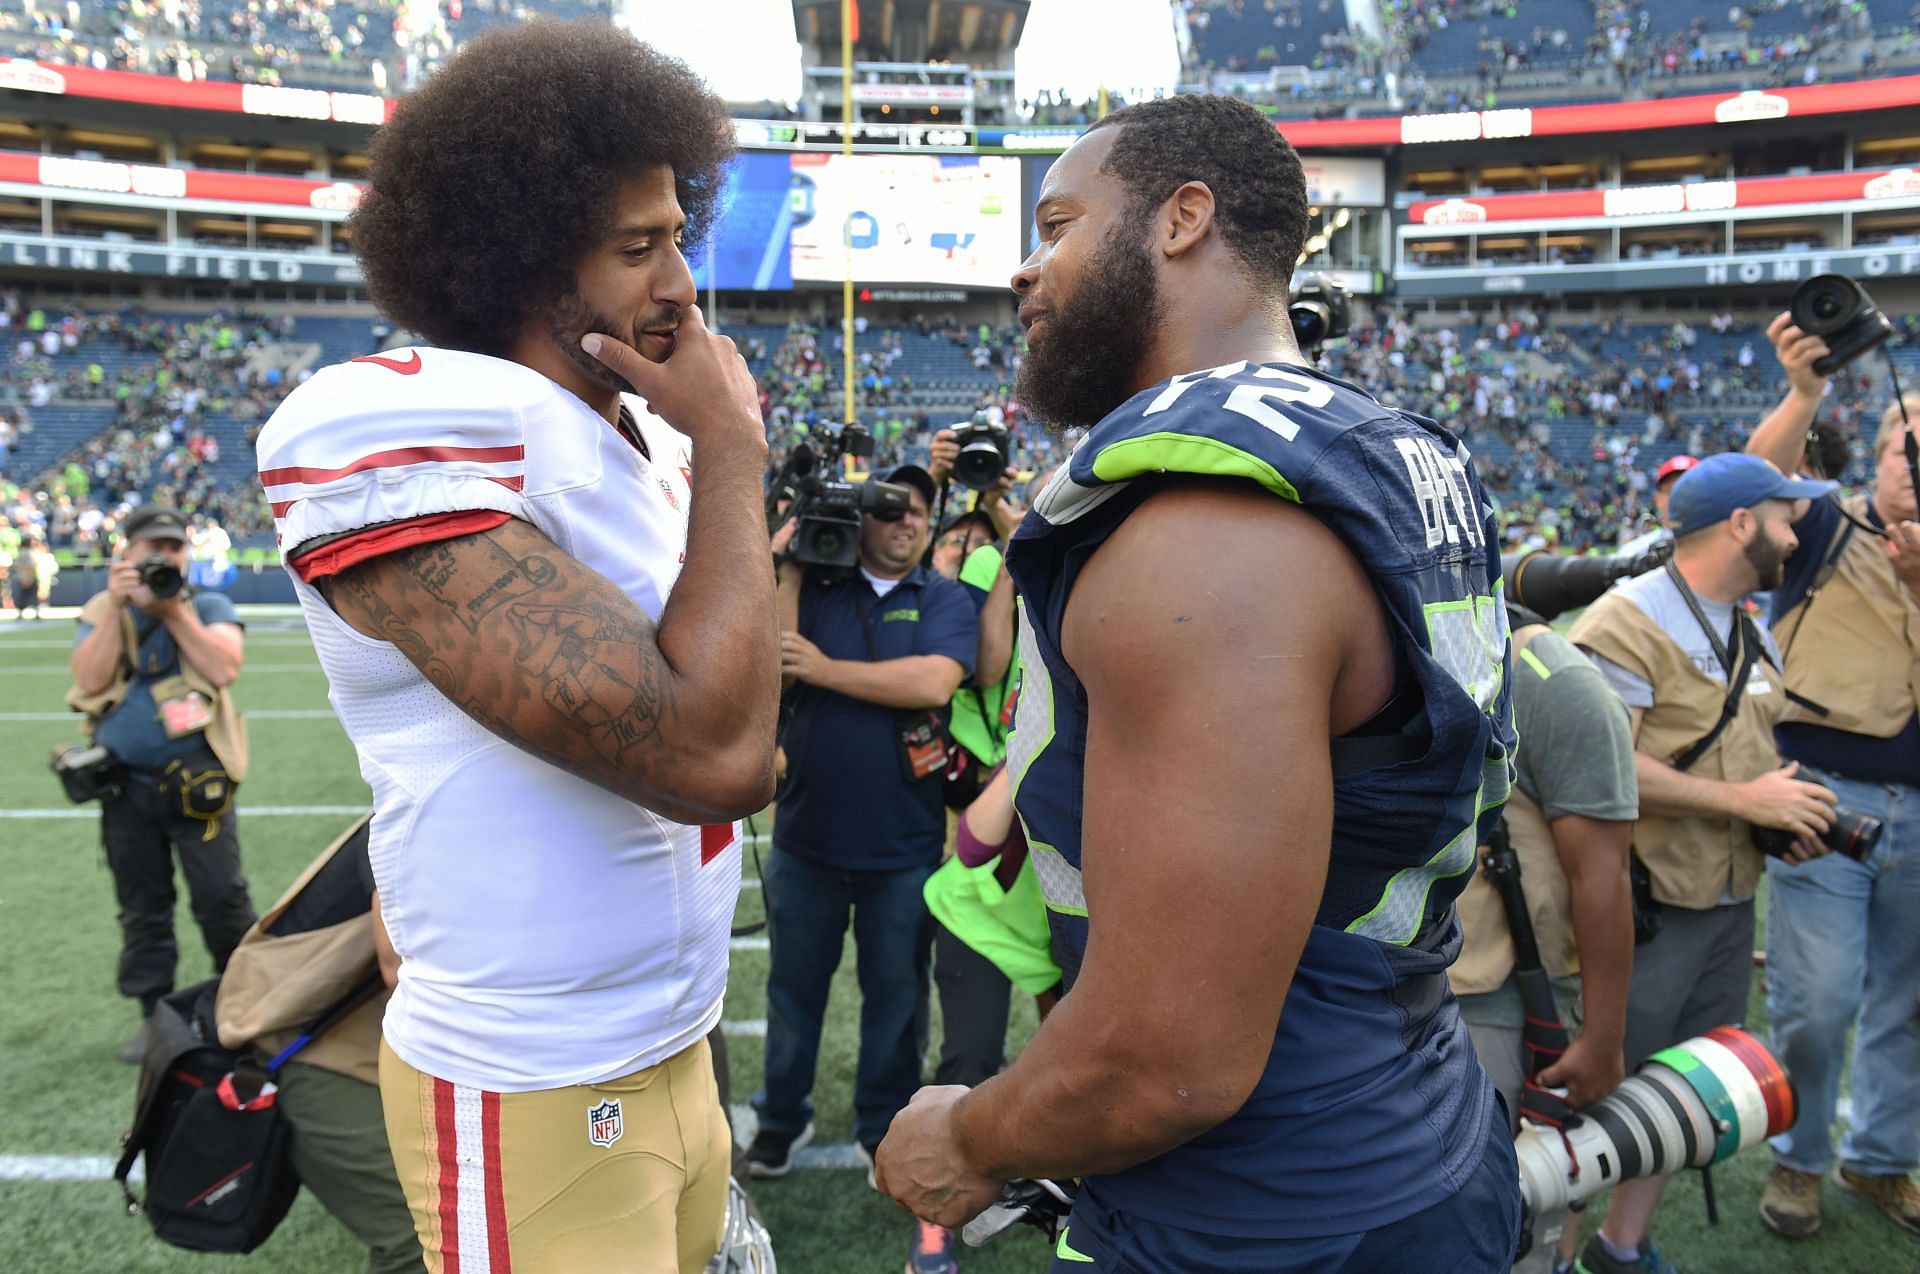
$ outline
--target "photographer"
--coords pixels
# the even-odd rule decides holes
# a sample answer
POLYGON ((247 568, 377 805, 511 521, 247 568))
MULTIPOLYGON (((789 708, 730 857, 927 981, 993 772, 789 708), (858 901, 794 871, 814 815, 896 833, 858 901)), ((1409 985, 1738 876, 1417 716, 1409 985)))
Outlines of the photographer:
POLYGON ((123 941, 118 978, 119 992, 142 1003, 143 1028, 122 1052, 123 1061, 138 1062, 145 1051, 146 1017, 173 988, 177 959, 172 855, 178 853, 194 916, 218 970, 256 917, 242 870, 232 794, 246 771, 245 737, 229 691, 243 664, 243 626, 231 601, 222 595, 194 593, 183 585, 188 559, 185 523, 174 510, 148 505, 127 515, 106 591, 92 596, 81 611, 67 704, 87 714, 91 739, 110 753, 119 766, 118 793, 102 805, 102 837, 115 884, 123 941))
MULTIPOLYGON (((1836 793, 1843 808, 1883 821, 1883 844, 1862 862, 1841 853, 1792 871, 1769 862, 1768 1006, 1774 1046, 1800 1092, 1799 1120, 1773 1143, 1776 1164, 1761 1206, 1762 1220, 1787 1238, 1813 1234, 1820 1226, 1821 1175, 1836 1161, 1831 1130, 1849 1035, 1855 1039, 1852 1081, 1854 1114, 1832 1175, 1836 1184, 1867 1199, 1904 1230, 1920 1234, 1920 1190, 1908 1176, 1920 1162, 1920 1020, 1914 1013, 1920 990, 1920 791, 1920 533, 1906 447, 1908 427, 1896 402, 1887 409, 1873 442, 1873 480, 1870 489, 1817 501, 1796 530, 1800 542, 1771 601, 1770 623, 1786 654, 1786 679, 1800 697, 1776 732, 1780 753, 1836 793)), ((1829 353, 1826 340, 1802 333, 1784 313, 1768 329, 1792 388, 1752 437, 1747 450, 1791 473, 1801 467, 1827 380, 1813 365, 1829 353)), ((1907 412, 1920 417, 1920 396, 1909 395, 1907 412)))
MULTIPOLYGON (((1633 837, 1635 855, 1647 873, 1657 930, 1636 949, 1627 1006, 1625 1064, 1632 1070, 1658 1049, 1746 1016, 1755 930, 1753 898, 1763 862, 1752 835, 1755 827, 1778 829, 1795 837, 1787 851, 1795 863, 1827 851, 1818 839, 1832 822, 1833 793, 1781 766, 1771 733, 1786 704, 1778 650, 1738 604, 1748 592, 1779 586, 1782 565, 1797 545, 1793 523, 1833 484, 1793 480, 1757 456, 1721 455, 1706 459, 1678 481, 1669 503, 1675 555, 1665 567, 1617 585, 1584 613, 1568 637, 1592 657, 1632 714, 1640 808, 1633 837)), ((1588 1274, 1671 1271, 1646 1233, 1667 1178, 1653 1177, 1619 1185, 1602 1229, 1584 1247, 1579 1267, 1588 1274)))
MULTIPOLYGON (((921 889, 941 859, 946 830, 942 783, 947 770, 946 709, 976 662, 979 623, 963 589, 922 565, 935 482, 924 468, 904 464, 884 477, 911 490, 908 509, 880 509, 861 518, 857 569, 828 575, 790 559, 780 562, 781 671, 792 696, 783 739, 787 768, 763 880, 772 941, 764 1089, 753 1100, 760 1126, 746 1159, 752 1176, 781 1177, 812 1134, 811 1090, 829 991, 852 913, 862 1000, 860 1055, 854 1105, 856 1141, 868 1157, 918 1087, 928 1032, 927 987, 932 926, 921 889)), ((916 1269, 951 1269, 951 1234, 926 1226, 916 1237, 916 1269)), ((797 533, 791 522, 773 540, 782 557, 797 533)))
MULTIPOLYGON (((1592 662, 1529 612, 1510 608, 1514 657, 1513 707, 1519 737, 1516 786, 1504 814, 1507 836, 1518 860, 1529 920, 1564 1023, 1580 1032, 1563 1056, 1536 1077, 1542 1087, 1566 1087, 1569 1105, 1582 1109, 1610 1093, 1625 1076, 1622 1048, 1633 951, 1628 859, 1638 797, 1630 715, 1592 662)), ((1528 1079, 1522 1001, 1515 975, 1516 944, 1500 895, 1484 870, 1470 883, 1457 904, 1464 935, 1463 951, 1448 975, 1478 1053, 1518 1130, 1521 1093, 1528 1079)))

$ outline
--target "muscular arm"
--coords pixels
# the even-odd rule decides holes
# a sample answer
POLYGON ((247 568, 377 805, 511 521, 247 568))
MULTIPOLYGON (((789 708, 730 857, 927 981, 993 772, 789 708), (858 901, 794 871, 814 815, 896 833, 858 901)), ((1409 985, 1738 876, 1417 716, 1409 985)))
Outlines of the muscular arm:
POLYGON ((617 794, 682 823, 717 822, 757 811, 770 799, 778 661, 765 539, 754 520, 751 535, 700 537, 701 495, 696 490, 688 563, 657 627, 621 589, 565 553, 535 527, 516 519, 487 532, 380 556, 339 574, 326 592, 337 613, 360 632, 394 643, 454 704, 502 739, 617 794))
POLYGON ((1225 1120, 1243 1105, 1267 1065, 1284 999, 1322 894, 1330 854, 1333 786, 1328 740, 1375 712, 1391 691, 1391 653, 1384 621, 1359 566, 1328 530, 1292 505, 1234 488, 1195 486, 1153 495, 1098 552, 1075 584, 1065 619, 1064 653, 1085 684, 1090 714, 1085 766, 1084 885, 1091 937, 1079 978, 1009 1070, 959 1099, 956 1137, 972 1170, 988 1178, 1119 1171, 1183 1143, 1225 1120))

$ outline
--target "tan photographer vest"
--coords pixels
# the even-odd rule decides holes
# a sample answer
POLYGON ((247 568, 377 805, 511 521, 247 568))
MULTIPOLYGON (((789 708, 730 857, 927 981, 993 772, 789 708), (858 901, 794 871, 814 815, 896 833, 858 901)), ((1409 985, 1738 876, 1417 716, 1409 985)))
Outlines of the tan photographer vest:
MULTIPOLYGON (((247 931, 231 956, 221 980, 215 1014, 220 1043, 235 1050, 250 1045, 270 1057, 378 969, 371 910, 337 924, 296 934, 271 935, 267 931, 313 878, 372 817, 368 814, 347 829, 302 872, 271 909, 247 931)), ((295 1060, 377 1085, 380 1027, 391 992, 384 987, 302 1048, 295 1060)))
MULTIPOLYGON (((1544 969, 1555 979, 1577 975, 1579 967, 1571 920, 1570 888, 1546 819, 1540 807, 1515 786, 1504 809, 1509 839, 1519 862, 1521 883, 1544 969)), ((1503 985, 1515 966, 1515 946, 1502 899, 1485 875, 1484 864, 1455 903, 1465 939, 1460 956, 1448 972, 1455 995, 1485 994, 1503 985)))
MULTIPOLYGON (((121 632, 121 656, 111 685, 94 695, 84 695, 71 686, 64 699, 69 707, 87 716, 83 731, 90 740, 98 723, 124 700, 133 680, 139 640, 131 607, 114 607, 110 593, 100 592, 87 600, 78 619, 97 628, 117 621, 121 632)), ((182 657, 178 674, 188 687, 204 696, 210 704, 211 720, 203 732, 209 747, 235 785, 245 780, 248 764, 246 725, 227 689, 215 687, 182 657)))
MULTIPOLYGON (((1639 676, 1653 687, 1654 705, 1643 713, 1636 744, 1637 751, 1668 764, 1708 734, 1720 718, 1730 687, 1700 670, 1682 647, 1634 603, 1615 590, 1589 607, 1567 635, 1574 644, 1639 676)), ((1712 909, 1729 890, 1736 901, 1752 897, 1764 867, 1763 855, 1751 844, 1750 825, 1745 820, 1643 815, 1634 825, 1634 852, 1650 873, 1653 897, 1661 903, 1696 910, 1712 909)), ((1772 731, 1786 707, 1783 679, 1764 657, 1754 661, 1735 714, 1711 748, 1688 770, 1691 775, 1733 783, 1746 782, 1780 766, 1772 731)))
MULTIPOLYGON (((1796 693, 1828 709, 1827 717, 1795 703, 1784 718, 1875 738, 1889 738, 1901 732, 1920 710, 1920 607, 1900 584, 1882 540, 1856 528, 1824 582, 1818 579, 1806 597, 1774 625, 1775 638, 1786 655, 1786 680, 1796 693)), ((1864 521, 1870 500, 1864 493, 1848 497, 1840 507, 1864 521)), ((1817 546, 1824 566, 1835 545, 1831 542, 1817 546)), ((1834 535, 1845 536, 1849 525, 1843 522, 1834 535)))
MULTIPOLYGON (((1519 862, 1521 884, 1543 967, 1554 978, 1578 975, 1579 967, 1571 920, 1571 893, 1544 811, 1516 785, 1511 790, 1503 815, 1511 845, 1519 862)), ((1485 876, 1484 859, 1488 846, 1478 848, 1483 864, 1455 904, 1464 936, 1462 952, 1448 973, 1455 995, 1487 994, 1502 986, 1514 968, 1516 953, 1510 925, 1499 893, 1485 876)), ((1514 676, 1540 675, 1518 657, 1535 636, 1550 631, 1545 625, 1531 625, 1515 631, 1511 636, 1514 676)))

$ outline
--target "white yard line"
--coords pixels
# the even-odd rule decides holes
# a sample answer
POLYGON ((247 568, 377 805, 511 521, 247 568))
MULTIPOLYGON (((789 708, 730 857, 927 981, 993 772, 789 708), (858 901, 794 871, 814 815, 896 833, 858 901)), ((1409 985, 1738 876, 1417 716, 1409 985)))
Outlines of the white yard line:
POLYGON ((723 1020, 721 1026, 723 1034, 730 1038, 744 1037, 749 1038, 764 1038, 767 1032, 767 1021, 763 1019, 743 1019, 741 1020, 723 1020))
MULTIPOLYGON (((269 720, 335 720, 337 715, 330 709, 301 709, 269 710, 243 710, 242 714, 248 721, 269 720)), ((0 713, 0 722, 75 722, 80 719, 77 713, 70 712, 22 712, 0 713)))
POLYGON ((765 934, 745 937, 738 937, 730 939, 730 949, 734 951, 770 951, 770 940, 765 934))
MULTIPOLYGON (((72 640, 60 641, 42 641, 0 636, 0 650, 20 650, 25 649, 71 651, 76 643, 72 640)), ((299 648, 310 649, 312 644, 310 639, 303 637, 257 636, 250 635, 244 644, 247 650, 262 648, 299 648)))
MULTIPOLYGON (((264 673, 303 672, 319 673, 323 670, 317 662, 290 664, 244 664, 243 674, 248 675, 264 673)), ((0 676, 13 675, 50 675, 71 676, 70 667, 65 664, 37 665, 18 667, 0 667, 0 676)))
MULTIPOLYGON (((103 1182, 111 1179, 115 1159, 105 1156, 0 1154, 0 1181, 52 1182, 103 1182)), ((866 1165, 853 1143, 845 1142, 803 1147, 794 1155, 794 1168, 804 1171, 864 1170, 866 1165)), ((730 1108, 732 1129, 736 1140, 741 1146, 750 1145, 757 1128, 757 1116, 750 1106, 739 1104, 730 1108)), ((144 1181, 144 1159, 135 1163, 129 1181, 135 1183, 144 1181)))
MULTIPOLYGON (((249 806, 242 803, 238 810, 243 818, 261 817, 354 816, 367 812, 367 805, 317 805, 249 806)), ((98 819, 100 810, 90 806, 0 810, 0 820, 43 820, 98 819)))

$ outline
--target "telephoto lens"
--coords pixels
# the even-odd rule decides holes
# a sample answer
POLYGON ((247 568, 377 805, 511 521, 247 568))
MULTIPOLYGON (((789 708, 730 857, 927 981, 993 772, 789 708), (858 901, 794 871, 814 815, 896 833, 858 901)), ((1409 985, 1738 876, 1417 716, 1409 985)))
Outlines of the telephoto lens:
MULTIPOLYGON (((1864 862, 1878 846, 1884 830, 1884 823, 1875 817, 1844 809, 1838 809, 1834 812, 1832 825, 1820 839, 1831 852, 1864 862)), ((1784 857, 1790 852, 1795 841, 1794 834, 1782 830, 1755 826, 1752 830, 1752 839, 1756 848, 1771 856, 1784 857)))
POLYGON ((1562 1213, 1569 1205, 1623 1181, 1712 1165, 1791 1127, 1796 1115, 1796 1096, 1785 1070, 1756 1037, 1738 1027, 1722 1026, 1655 1054, 1607 1097, 1573 1116, 1562 1131, 1527 1122, 1516 1143, 1523 1194, 1531 1220, 1562 1213))

